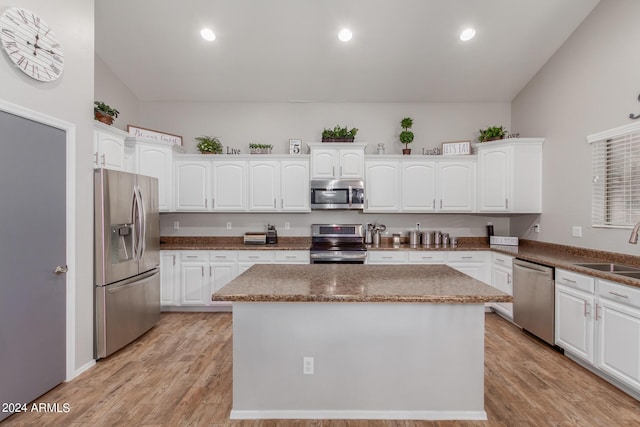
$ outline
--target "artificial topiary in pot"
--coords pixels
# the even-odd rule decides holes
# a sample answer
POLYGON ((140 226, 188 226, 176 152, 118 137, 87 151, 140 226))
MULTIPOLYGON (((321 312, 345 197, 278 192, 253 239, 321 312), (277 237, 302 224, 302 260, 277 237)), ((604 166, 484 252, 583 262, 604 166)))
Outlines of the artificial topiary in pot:
POLYGON ((108 125, 112 125, 114 118, 118 118, 119 111, 113 108, 101 101, 94 101, 94 118, 99 121, 108 125))
POLYGON ((205 136, 199 136, 194 139, 198 142, 197 149, 203 154, 222 154, 223 150, 222 145, 217 137, 205 136))
POLYGON ((399 137, 400 142, 406 146, 402 151, 403 155, 407 155, 411 154, 411 149, 408 148, 408 144, 412 143, 414 139, 414 135, 412 131, 408 130, 412 127, 413 121, 411 118, 407 117, 401 120, 401 126, 404 130, 400 132, 399 137))

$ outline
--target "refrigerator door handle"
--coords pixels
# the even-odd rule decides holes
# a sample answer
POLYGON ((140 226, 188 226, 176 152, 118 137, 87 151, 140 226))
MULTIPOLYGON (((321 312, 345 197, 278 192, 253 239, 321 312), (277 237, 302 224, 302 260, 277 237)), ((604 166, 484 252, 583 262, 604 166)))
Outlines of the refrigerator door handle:
POLYGON ((146 248, 146 209, 143 196, 139 186, 136 188, 139 201, 138 207, 139 205, 140 231, 140 246, 139 259, 143 258, 146 248))

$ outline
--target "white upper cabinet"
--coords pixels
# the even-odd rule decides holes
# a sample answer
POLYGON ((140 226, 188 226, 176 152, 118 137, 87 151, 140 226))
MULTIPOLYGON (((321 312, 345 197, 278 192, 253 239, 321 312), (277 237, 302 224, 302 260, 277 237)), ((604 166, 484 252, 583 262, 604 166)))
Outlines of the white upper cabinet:
POLYGON ((365 207, 365 211, 370 212, 397 212, 400 208, 400 186, 399 161, 373 161, 367 160, 366 165, 365 192, 366 196, 365 207))
POLYGON ((280 175, 280 162, 263 160, 265 161, 249 161, 249 210, 256 211, 277 211, 280 200, 280 184, 281 180, 280 175))
POLYGON ((210 176, 211 162, 202 160, 177 160, 175 166, 175 211, 206 211, 210 209, 210 205, 208 201, 210 192, 210 176))
POLYGON ((518 138, 478 144, 476 147, 478 156, 478 211, 485 212, 540 213, 542 209, 542 154, 543 138, 518 138))
POLYGON ((408 160, 401 162, 401 210, 405 212, 435 212, 436 208, 436 161, 414 161, 408 160))
POLYGON ((212 180, 213 198, 212 204, 215 211, 247 211, 248 199, 247 195, 248 189, 248 161, 239 161, 217 160, 213 162, 212 180))
POLYGON ((310 148, 311 160, 311 178, 314 179, 364 179, 364 150, 367 143, 307 143, 310 148))
POLYGON ((309 162, 307 158, 306 160, 284 160, 280 162, 280 166, 281 170, 280 175, 281 179, 280 190, 280 195, 281 199, 280 210, 285 211, 295 211, 306 212, 310 211, 310 191, 309 162))
POLYGON ((98 122, 94 122, 94 168, 103 168, 124 171, 128 171, 127 162, 127 158, 125 154, 125 142, 127 138, 132 136, 121 130, 98 122))
POLYGON ((309 179, 309 165, 308 160, 261 160, 249 162, 249 211, 273 211, 277 212, 294 211, 306 212, 310 210, 309 179))
POLYGON ((143 140, 137 139, 135 143, 135 147, 136 173, 157 178, 159 191, 159 210, 164 212, 173 210, 173 184, 174 180, 173 155, 175 151, 183 151, 172 144, 155 142, 147 142, 143 140))
POLYGON ((476 161, 474 157, 469 159, 445 160, 438 161, 437 171, 438 181, 438 199, 436 203, 436 209, 440 212, 474 212, 476 208, 476 161))

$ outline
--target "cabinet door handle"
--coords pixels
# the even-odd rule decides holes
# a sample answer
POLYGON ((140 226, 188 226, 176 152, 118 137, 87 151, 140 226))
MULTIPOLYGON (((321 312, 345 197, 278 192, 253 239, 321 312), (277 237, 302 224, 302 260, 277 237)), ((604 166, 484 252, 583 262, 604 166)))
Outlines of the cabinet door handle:
POLYGON ((343 174, 343 167, 341 164, 340 169, 340 175, 342 178, 343 174))
POLYGON ((211 278, 212 274, 212 266, 210 266, 209 269, 209 275, 211 278))
POLYGON ((205 198, 205 208, 208 208, 208 198, 205 198))
POLYGON ((615 292, 609 291, 609 294, 619 297, 627 299, 630 298, 626 295, 620 294, 615 292))
POLYGON ((496 258, 495 261, 497 262, 504 263, 505 261, 504 259, 496 258))
POLYGON ((102 166, 105 166, 106 164, 106 154, 103 153, 101 157, 102 159, 102 163, 101 161, 102 166))
POLYGON ((505 200, 505 206, 507 210, 509 207, 509 200, 507 197, 505 200))
POLYGON ((595 319, 597 322, 598 318, 599 320, 598 311, 600 307, 599 307, 597 303, 595 306, 595 319))
POLYGON ((94 153, 95 158, 94 162, 96 166, 97 165, 99 164, 98 159, 98 152, 96 152, 97 153, 94 153))
POLYGON ((440 209, 444 208, 443 207, 443 203, 441 198, 440 200, 440 209))
POLYGON ((335 166, 332 166, 332 176, 335 176, 335 166))
POLYGON ((420 258, 425 259, 431 259, 434 257, 428 256, 423 256, 420 258))
POLYGON ((588 312, 587 311, 587 305, 588 305, 586 301, 583 301, 584 305, 583 312, 584 317, 587 317, 588 312))
POLYGON ((566 278, 563 277, 562 280, 569 283, 574 284, 578 283, 574 280, 573 280, 566 278))
POLYGON ((274 209, 277 208, 277 203, 276 205, 277 201, 276 203, 276 198, 274 198, 273 201, 273 205, 274 209))
POLYGON ((221 255, 216 255, 215 258, 218 259, 225 259, 228 257, 221 255))
POLYGON ((460 258, 465 259, 471 259, 474 257, 470 256, 463 256, 460 258))
POLYGON ((197 258, 197 256, 192 255, 188 255, 185 257, 190 258, 197 258))
POLYGON ((507 273, 507 284, 511 284, 511 273, 507 273))
POLYGON ((176 258, 176 256, 174 255, 171 257, 173 258, 172 263, 173 266, 175 266, 176 258))
POLYGON ((203 278, 204 276, 204 266, 201 266, 201 272, 203 278))
POLYGON ((248 258, 253 259, 257 259, 260 257, 258 256, 250 256, 248 258))
POLYGON ((281 202, 281 209, 284 209, 284 200, 282 197, 281 202))
POLYGON ((434 198, 433 200, 433 208, 435 211, 436 207, 436 202, 434 198))

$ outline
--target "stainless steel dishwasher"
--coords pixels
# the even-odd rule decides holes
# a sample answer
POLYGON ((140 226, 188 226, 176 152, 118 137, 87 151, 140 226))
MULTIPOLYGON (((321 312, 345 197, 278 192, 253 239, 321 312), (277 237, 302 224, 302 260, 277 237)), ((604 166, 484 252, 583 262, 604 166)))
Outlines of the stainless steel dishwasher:
POLYGON ((551 345, 555 345, 554 338, 555 311, 554 280, 554 268, 518 259, 514 259, 513 264, 513 310, 514 322, 525 330, 542 339, 551 345))

